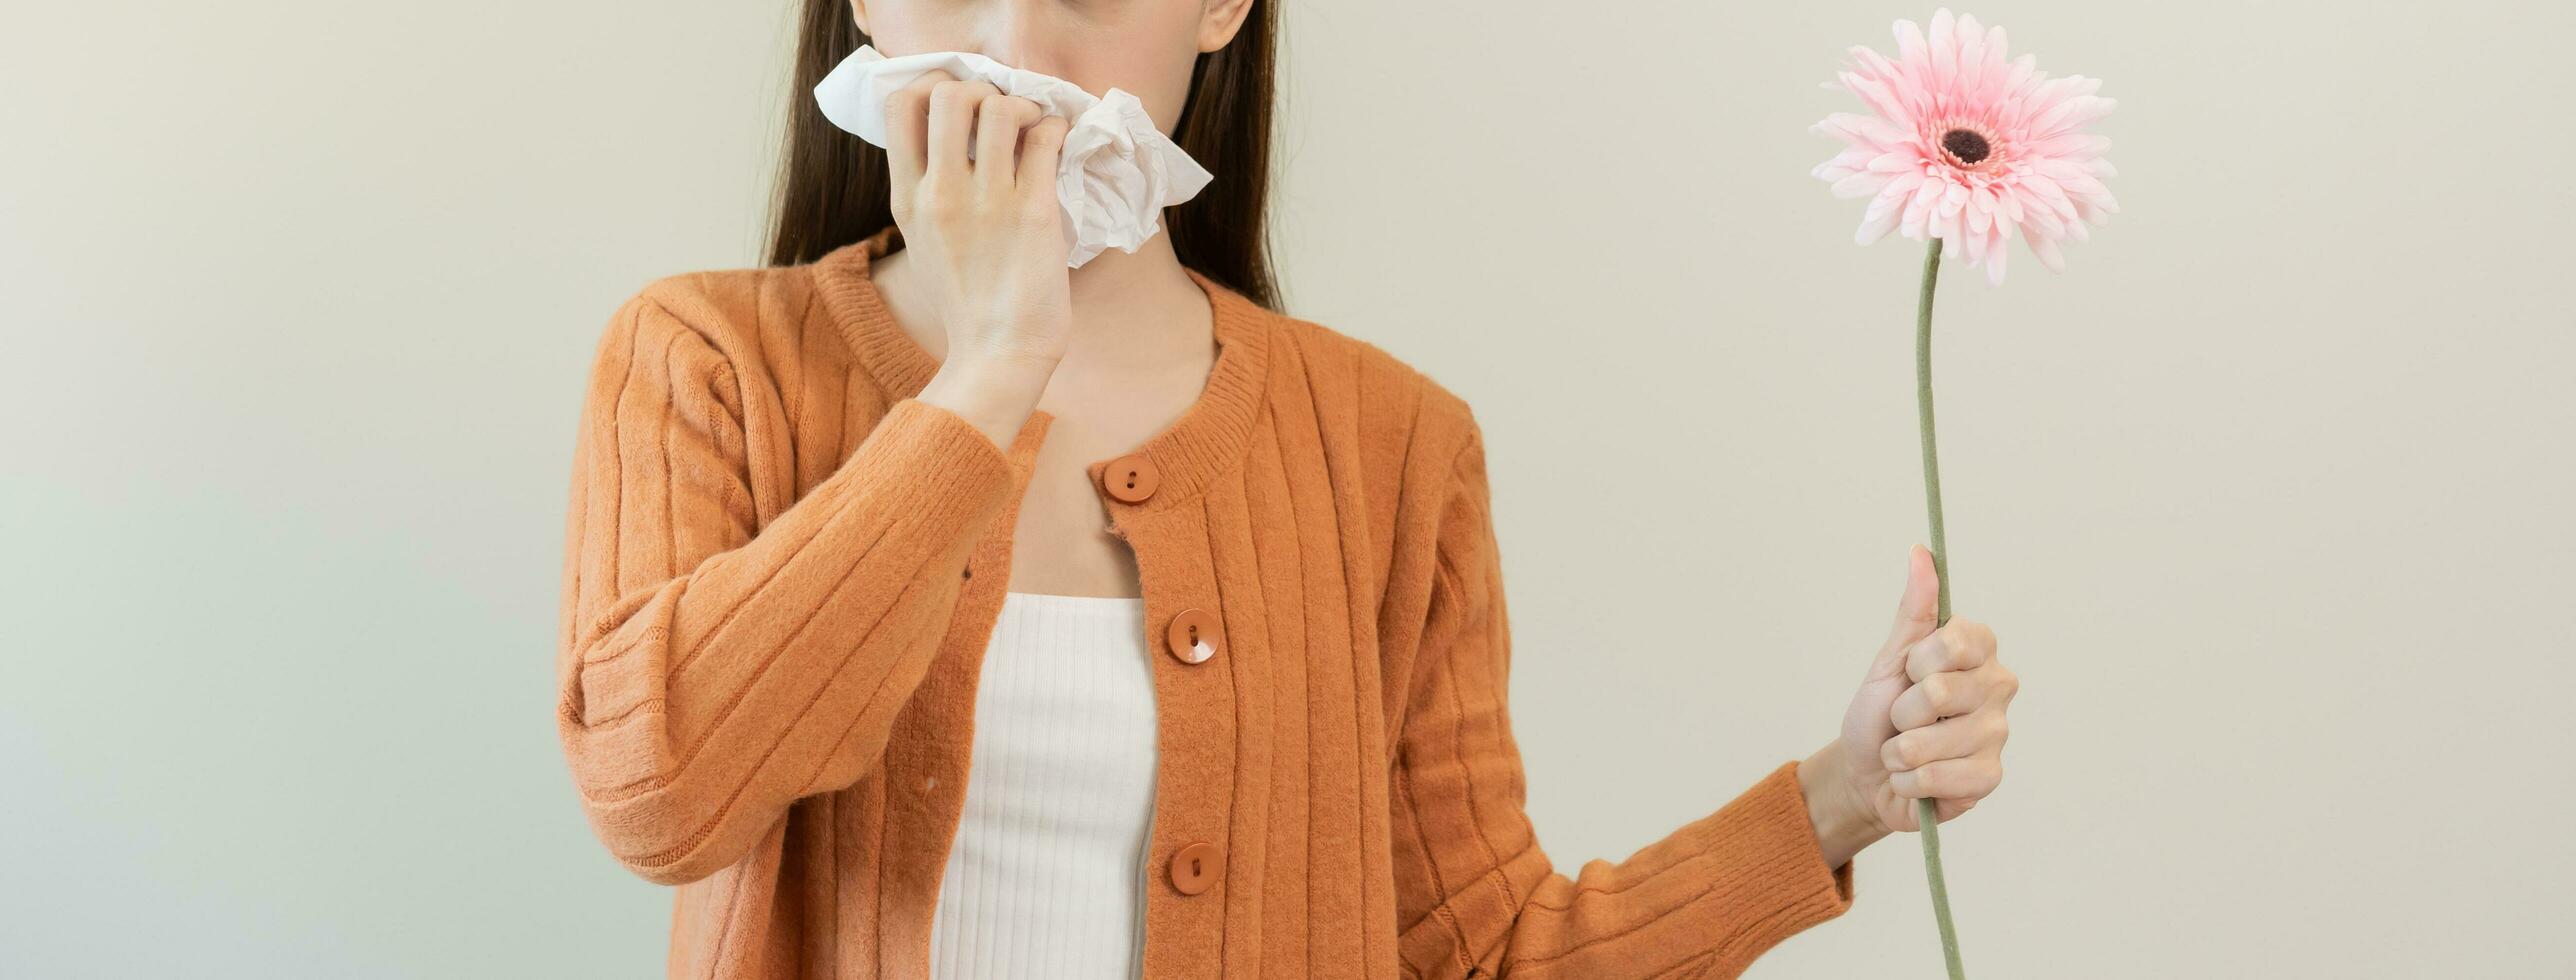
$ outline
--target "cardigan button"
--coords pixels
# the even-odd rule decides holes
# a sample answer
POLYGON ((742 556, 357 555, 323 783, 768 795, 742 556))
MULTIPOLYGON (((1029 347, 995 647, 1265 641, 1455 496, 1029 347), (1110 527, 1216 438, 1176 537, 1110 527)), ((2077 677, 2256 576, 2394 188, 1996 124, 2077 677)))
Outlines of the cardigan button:
POLYGON ((1201 608, 1188 608, 1172 618, 1167 628, 1167 652, 1185 664, 1201 664, 1212 658, 1222 643, 1222 636, 1217 616, 1201 608))
POLYGON ((1222 875, 1225 859, 1224 852, 1214 844, 1202 841, 1192 843, 1176 851, 1170 863, 1169 876, 1174 887, 1184 895, 1196 895, 1208 890, 1222 875))
POLYGON ((1115 459, 1108 464, 1102 474, 1103 489, 1113 498, 1126 503, 1141 503, 1153 494, 1159 482, 1159 472, 1151 457, 1143 454, 1133 454, 1115 459))

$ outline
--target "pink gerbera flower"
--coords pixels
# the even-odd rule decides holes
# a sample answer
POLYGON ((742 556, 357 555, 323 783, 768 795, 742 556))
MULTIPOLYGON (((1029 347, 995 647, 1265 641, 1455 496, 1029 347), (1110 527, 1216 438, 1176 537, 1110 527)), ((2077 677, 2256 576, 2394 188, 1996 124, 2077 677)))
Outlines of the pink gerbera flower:
POLYGON ((1938 9, 1927 36, 1912 21, 1896 20, 1897 57, 1893 61, 1867 46, 1850 48, 1854 63, 1838 73, 1839 84, 1861 99, 1873 114, 1833 113, 1810 131, 1847 140, 1850 146, 1813 170, 1840 197, 1872 197, 1855 238, 1866 245, 1894 230, 1918 242, 1938 238, 1974 266, 1984 264, 1992 284, 2004 278, 2006 242, 2016 227, 2034 254, 2051 270, 2063 269, 2059 242, 2087 240, 2086 223, 2100 224, 2118 206, 2101 179, 2116 172, 2102 155, 2109 140, 2081 129, 2114 108, 2114 99, 2095 96, 2101 80, 2075 75, 2050 80, 2027 54, 2007 63, 2005 31, 1938 9))

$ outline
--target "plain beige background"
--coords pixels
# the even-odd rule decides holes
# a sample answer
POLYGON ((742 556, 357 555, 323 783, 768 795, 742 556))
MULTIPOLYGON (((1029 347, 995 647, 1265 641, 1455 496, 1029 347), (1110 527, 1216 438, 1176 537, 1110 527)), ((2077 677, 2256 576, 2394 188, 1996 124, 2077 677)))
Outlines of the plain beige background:
MULTIPOLYGON (((548 682, 573 423, 592 345, 618 302, 654 276, 753 263, 784 85, 785 7, 773 3, 15 4, 0 35, 0 316, 6 316, 0 606, 0 973, 12 977, 658 977, 669 893, 625 874, 587 833, 554 743, 548 682)), ((2018 249, 2002 289, 1954 265, 1943 289, 1936 367, 1957 614, 1989 621, 2025 684, 2000 792, 1943 832, 1968 965, 1977 977, 2576 977, 2576 768, 2566 722, 2576 659, 2576 306, 2569 6, 2558 3, 2020 3, 1970 7, 2052 71, 2105 77, 2122 212, 2054 276, 2018 249)), ((1849 44, 1892 48, 1886 25, 1915 4, 1581 4, 1288 1, 1277 238, 1291 312, 1385 346, 1468 396, 1488 428, 1516 635, 1515 717, 1541 837, 1562 870, 1625 855, 1825 741, 1889 619, 1909 544, 1924 538, 1910 348, 1917 245, 1850 243, 1860 209, 1806 174, 1833 146, 1804 127, 1854 100, 1820 88, 1849 44)), ((1859 856, 1857 907, 1762 959, 1760 978, 1939 975, 1916 838, 1903 835, 1859 856)))

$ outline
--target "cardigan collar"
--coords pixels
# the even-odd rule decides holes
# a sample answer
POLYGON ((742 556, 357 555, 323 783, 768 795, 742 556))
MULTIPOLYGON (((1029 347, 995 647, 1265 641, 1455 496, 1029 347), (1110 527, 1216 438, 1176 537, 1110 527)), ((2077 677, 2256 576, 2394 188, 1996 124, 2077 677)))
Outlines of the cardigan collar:
MULTIPOLYGON (((1181 416, 1128 454, 1149 456, 1159 471, 1160 488, 1143 502, 1129 504, 1101 495, 1112 510, 1151 512, 1198 496, 1216 477, 1232 470, 1248 446, 1270 369, 1271 330, 1277 314, 1194 268, 1183 269, 1210 299, 1218 355, 1202 394, 1181 416)), ((869 274, 872 261, 901 247, 900 227, 891 224, 868 237, 830 251, 813 262, 813 274, 827 310, 862 368, 895 399, 917 396, 936 372, 941 362, 909 335, 886 307, 869 274)), ((1056 416, 1038 408, 1010 451, 1032 454, 1056 416)), ((1115 458, 1087 462, 1085 469, 1096 489, 1115 458)))

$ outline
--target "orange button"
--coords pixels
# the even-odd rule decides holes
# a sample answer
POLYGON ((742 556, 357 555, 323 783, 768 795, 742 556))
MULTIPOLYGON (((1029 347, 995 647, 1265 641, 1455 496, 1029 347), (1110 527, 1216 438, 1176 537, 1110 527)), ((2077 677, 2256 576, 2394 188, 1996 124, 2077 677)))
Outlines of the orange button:
POLYGON ((1223 851, 1214 844, 1202 841, 1192 843, 1175 852, 1170 865, 1170 880, 1176 889, 1186 895, 1195 895, 1207 890, 1222 876, 1225 859, 1223 851))
POLYGON ((1188 608, 1174 617, 1167 628, 1167 651, 1178 660, 1190 664, 1199 664, 1211 659, 1222 646, 1222 636, 1217 617, 1212 613, 1200 608, 1188 608))
POLYGON ((1151 458, 1141 453, 1118 458, 1107 465, 1102 476, 1104 489, 1114 498, 1123 502, 1134 503, 1144 501, 1152 495, 1159 483, 1159 472, 1151 458))

